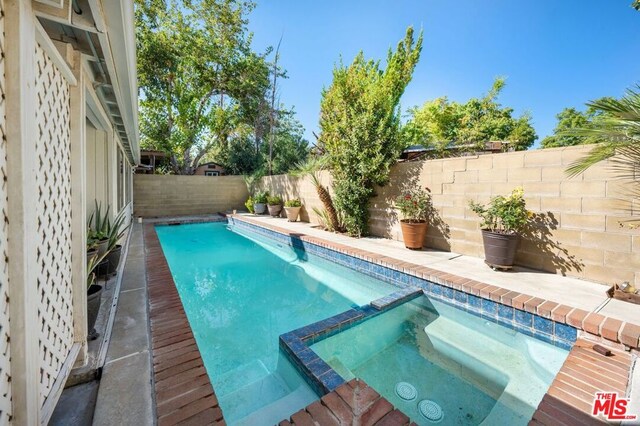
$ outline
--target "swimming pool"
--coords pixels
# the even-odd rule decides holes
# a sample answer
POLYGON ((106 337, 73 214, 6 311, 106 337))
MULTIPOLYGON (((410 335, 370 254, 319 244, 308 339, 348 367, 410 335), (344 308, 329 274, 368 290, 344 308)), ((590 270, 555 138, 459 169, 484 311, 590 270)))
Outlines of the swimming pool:
POLYGON ((466 425, 526 425, 529 421, 568 354, 565 350, 481 318, 441 302, 421 296, 312 345, 312 349, 346 380, 356 377, 363 379, 415 422, 427 425, 436 423, 466 425))
POLYGON ((274 424, 318 398, 300 375, 280 353, 278 339, 279 335, 371 301, 394 291, 396 287, 267 238, 240 230, 231 232, 225 223, 205 223, 174 226, 156 226, 157 233, 206 367, 227 422, 231 424, 274 424))
POLYGON ((341 253, 245 222, 230 219, 230 228, 224 223, 213 223, 155 227, 227 423, 236 424, 274 424, 317 399, 323 393, 354 376, 362 378, 415 421, 431 424, 420 412, 444 413, 443 424, 494 424, 501 419, 497 424, 526 424, 562 364, 576 335, 576 329, 538 316, 341 253), (395 387, 403 381, 400 394, 415 392, 415 398, 403 399, 395 387), (395 298, 406 300, 423 294, 427 295, 395 307, 395 298), (423 399, 434 403, 419 405, 423 399))

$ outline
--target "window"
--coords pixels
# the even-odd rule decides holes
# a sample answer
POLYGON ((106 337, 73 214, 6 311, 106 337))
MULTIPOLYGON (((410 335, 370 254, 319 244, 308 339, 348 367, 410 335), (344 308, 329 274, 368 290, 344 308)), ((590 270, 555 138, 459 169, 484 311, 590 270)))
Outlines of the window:
POLYGON ((218 171, 205 171, 205 176, 219 176, 220 172, 218 171))

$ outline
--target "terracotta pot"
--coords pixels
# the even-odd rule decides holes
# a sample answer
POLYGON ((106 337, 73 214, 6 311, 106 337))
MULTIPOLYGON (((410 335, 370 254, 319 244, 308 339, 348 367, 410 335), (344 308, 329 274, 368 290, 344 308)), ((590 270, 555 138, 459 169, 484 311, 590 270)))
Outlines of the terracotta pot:
POLYGON ((284 207, 287 217, 288 221, 291 222, 296 222, 298 218, 301 207, 284 207))
POLYGON ((412 222, 405 220, 400 221, 403 237, 404 243, 406 248, 414 250, 418 250, 422 249, 427 230, 428 225, 426 221, 412 222))
POLYGON ((278 217, 280 214, 282 210, 282 205, 268 205, 268 209, 269 213, 272 217, 278 217))
POLYGON ((498 233, 486 230, 482 230, 483 241, 485 254, 485 262, 491 267, 499 269, 509 269, 513 266, 519 238, 519 234, 508 234, 498 233))
POLYGON ((99 312, 101 299, 101 295, 104 287, 94 284, 88 288, 87 295, 87 323, 89 332, 88 337, 89 340, 95 340, 99 335, 94 328, 97 317, 99 312))
POLYGON ((260 215, 260 214, 264 214, 266 210, 266 204, 264 203, 254 203, 253 208, 254 206, 254 213, 260 215))

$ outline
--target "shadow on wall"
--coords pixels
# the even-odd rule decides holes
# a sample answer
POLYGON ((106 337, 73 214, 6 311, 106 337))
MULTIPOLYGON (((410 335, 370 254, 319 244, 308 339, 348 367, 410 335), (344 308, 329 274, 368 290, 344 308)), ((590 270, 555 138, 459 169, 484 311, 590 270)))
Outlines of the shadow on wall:
POLYGON ((531 219, 522 234, 522 240, 520 246, 519 254, 527 259, 525 264, 541 269, 565 275, 569 272, 581 272, 585 264, 572 254, 557 241, 553 237, 553 231, 557 230, 559 226, 559 222, 551 211, 545 213, 534 213, 531 219), (540 265, 530 265, 532 255, 540 259, 540 265))
MULTIPOLYGON (((398 210, 394 209, 395 201, 399 195, 416 187, 422 185, 420 178, 423 170, 424 162, 408 162, 400 163, 394 167, 394 172, 389 183, 385 186, 376 188, 376 196, 372 201, 370 206, 371 216, 371 230, 375 235, 393 238, 395 232, 399 232, 399 222, 401 218, 398 210)), ((431 204, 428 214, 428 230, 424 243, 425 247, 446 251, 451 250, 449 225, 443 220, 438 210, 431 204)), ((401 234, 396 238, 401 240, 401 234)))

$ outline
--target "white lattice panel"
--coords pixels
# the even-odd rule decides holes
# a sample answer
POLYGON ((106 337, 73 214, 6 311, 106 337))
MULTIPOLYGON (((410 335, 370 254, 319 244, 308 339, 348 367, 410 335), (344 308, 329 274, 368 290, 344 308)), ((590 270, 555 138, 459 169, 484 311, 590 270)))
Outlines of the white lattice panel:
POLYGON ((0 0, 0 424, 7 424, 11 417, 11 387, 10 380, 11 376, 10 361, 9 328, 9 307, 8 264, 7 236, 8 232, 7 183, 7 173, 6 142, 5 131, 6 127, 5 96, 4 48, 5 44, 4 29, 4 0, 0 0))
POLYGON ((35 159, 38 171, 37 180, 37 258, 39 303, 38 312, 40 331, 39 342, 40 364, 40 395, 42 404, 48 395, 73 344, 73 328, 71 270, 71 187, 70 150, 70 96, 67 82, 40 46, 36 46, 36 79, 37 101, 36 122, 38 133, 35 159))

